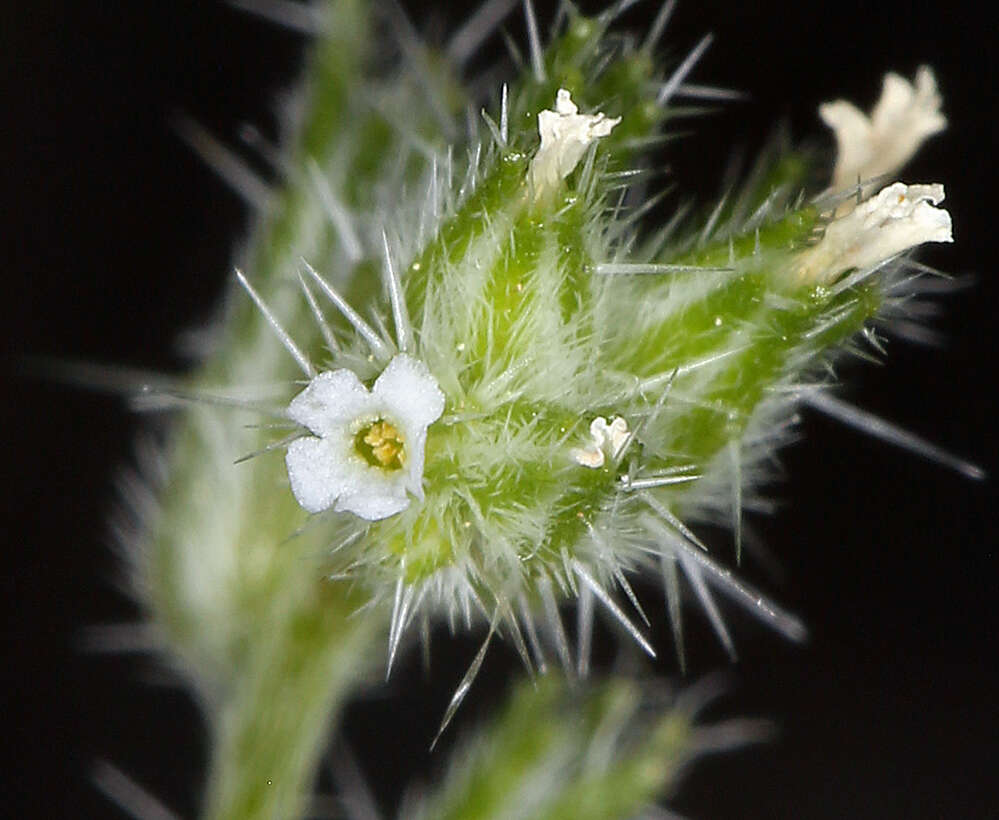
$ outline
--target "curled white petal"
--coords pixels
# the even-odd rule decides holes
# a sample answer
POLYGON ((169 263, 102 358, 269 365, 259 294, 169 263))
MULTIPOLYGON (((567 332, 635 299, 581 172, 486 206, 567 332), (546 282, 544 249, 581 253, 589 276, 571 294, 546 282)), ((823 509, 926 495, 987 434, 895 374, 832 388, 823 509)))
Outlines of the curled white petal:
POLYGON ((605 462, 605 456, 602 449, 591 444, 584 448, 572 448, 570 451, 570 456, 575 463, 593 469, 601 468, 605 462))
POLYGON ((824 104, 819 109, 820 118, 833 130, 837 143, 837 158, 832 181, 833 188, 840 190, 872 177, 895 173, 904 166, 928 137, 944 129, 948 121, 940 111, 942 101, 932 69, 922 65, 917 71, 914 84, 894 72, 884 77, 882 94, 869 117, 848 101, 840 100, 824 104))
POLYGON ((898 182, 889 186, 828 226, 822 239, 797 258, 797 273, 800 281, 827 282, 846 270, 872 267, 902 252, 925 242, 953 242, 950 213, 936 206, 945 199, 943 186, 939 184, 911 186, 898 182))
POLYGON ((589 145, 597 139, 609 135, 621 118, 607 118, 604 114, 584 115, 578 113, 578 107, 572 102, 570 92, 565 89, 558 89, 554 110, 543 110, 538 115, 538 125, 541 145, 530 166, 529 175, 536 198, 541 198, 549 192, 557 189, 561 181, 573 171, 589 145))
POLYGON ((422 481, 427 427, 443 413, 444 395, 424 364, 402 353, 393 358, 369 392, 352 371, 343 369, 319 374, 289 405, 287 415, 317 435, 298 439, 289 445, 286 460, 291 489, 299 505, 315 514, 327 509, 352 513, 368 520, 378 520, 399 513, 410 504, 410 494, 423 498, 422 481), (383 424, 389 445, 381 464, 359 451, 358 438, 383 424))
POLYGON ((591 442, 584 448, 573 448, 570 452, 570 456, 577 464, 594 469, 602 467, 608 454, 611 458, 616 458, 623 448, 629 437, 629 432, 626 420, 618 416, 608 423, 605 417, 596 417, 590 425, 591 442))
POLYGON ((627 422, 622 417, 617 416, 609 424, 604 417, 596 417, 591 424, 590 431, 592 437, 599 447, 607 450, 612 457, 616 457, 619 453, 627 440, 629 432, 627 422))

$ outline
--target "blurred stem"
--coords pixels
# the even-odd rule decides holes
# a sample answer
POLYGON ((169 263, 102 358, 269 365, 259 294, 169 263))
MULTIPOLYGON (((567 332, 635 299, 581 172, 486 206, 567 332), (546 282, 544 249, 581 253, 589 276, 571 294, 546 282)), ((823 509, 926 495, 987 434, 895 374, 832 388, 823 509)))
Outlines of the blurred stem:
MULTIPOLYGON (((363 602, 359 592, 325 577, 330 533, 301 527, 302 512, 288 493, 279 491, 285 478, 282 462, 268 453, 236 466, 234 460, 265 445, 269 434, 218 415, 218 409, 194 404, 176 422, 169 450, 169 480, 163 490, 147 551, 137 551, 136 580, 176 660, 195 687, 210 722, 211 758, 203 816, 217 820, 291 819, 305 814, 318 761, 336 715, 357 682, 370 670, 375 642, 384 638, 386 614, 378 607, 352 618, 363 602)), ((287 185, 275 192, 259 216, 241 263, 263 296, 289 326, 308 327, 300 300, 284 284, 299 255, 330 250, 330 228, 307 194, 310 161, 321 165, 352 138, 358 122, 350 113, 363 89, 360 82, 371 40, 366 0, 331 0, 322 6, 324 32, 316 41, 302 77, 303 112, 288 146, 287 185)), ((269 326, 245 297, 230 300, 213 351, 190 381, 190 391, 212 394, 219 384, 256 384, 287 381, 299 375, 269 326)), ((343 198, 350 202, 367 181, 356 174, 343 198)))
POLYGON ((339 585, 329 585, 308 605, 291 614, 274 634, 263 634, 242 682, 221 710, 213 727, 215 738, 204 817, 214 820, 267 820, 305 816, 312 792, 312 782, 333 718, 362 671, 373 637, 381 631, 379 617, 348 618, 353 604, 339 585))
MULTIPOLYGON (((359 678, 369 669, 372 643, 383 635, 383 615, 376 608, 363 617, 350 618, 363 601, 343 584, 326 581, 310 559, 318 548, 312 538, 285 539, 295 528, 281 517, 259 510, 254 527, 267 521, 274 532, 270 544, 282 555, 275 556, 257 602, 252 595, 242 601, 248 634, 240 636, 239 664, 213 716, 213 747, 203 816, 217 820, 245 820, 302 817, 306 813, 319 760, 335 718, 359 678)), ((324 245, 323 231, 316 231, 316 209, 307 207, 303 190, 307 161, 322 163, 341 142, 341 132, 351 127, 350 98, 356 93, 370 39, 366 0, 335 0, 324 5, 326 33, 317 40, 303 79, 307 103, 292 151, 288 186, 275 196, 271 211, 262 220, 247 255, 251 272, 263 291, 272 295, 300 252, 309 247, 309 238, 324 245)), ((260 362, 246 339, 270 333, 246 299, 231 318, 226 345, 206 368, 207 379, 218 370, 238 373, 242 365, 259 373, 260 362)), ((252 508, 264 497, 258 486, 252 508)))

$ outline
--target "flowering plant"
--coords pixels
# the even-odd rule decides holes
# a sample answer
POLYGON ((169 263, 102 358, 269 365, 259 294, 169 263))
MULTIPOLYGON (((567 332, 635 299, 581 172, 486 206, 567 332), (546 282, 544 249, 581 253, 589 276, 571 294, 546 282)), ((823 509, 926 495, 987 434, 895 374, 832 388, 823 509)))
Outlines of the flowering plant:
MULTIPOLYGON (((683 663, 682 596, 689 588, 728 650, 734 645, 714 594, 720 591, 793 640, 805 634, 800 621, 734 575, 693 530, 694 523, 730 523, 741 554, 743 509, 757 505, 774 449, 787 439, 801 404, 838 409, 821 374, 867 323, 919 293, 904 252, 923 243, 952 240, 941 186, 871 183, 864 174, 891 175, 942 122, 931 74, 924 72, 903 105, 898 82, 862 129, 853 108, 823 109, 841 144, 830 190, 802 195, 808 176, 779 160, 704 216, 676 212, 654 225, 641 190, 648 170, 643 149, 670 128, 676 99, 703 46, 666 76, 650 56, 671 6, 656 21, 647 46, 612 36, 613 11, 593 19, 568 11, 547 49, 542 47, 528 2, 531 72, 497 91, 462 139, 447 75, 400 23, 407 66, 397 74, 371 60, 372 22, 364 4, 342 0, 321 7, 302 129, 290 152, 287 185, 264 215, 240 282, 250 298, 235 303, 216 352, 186 388, 162 390, 163 399, 196 400, 178 423, 169 451, 170 477, 135 556, 136 578, 166 644, 212 711, 215 742, 206 813, 216 818, 299 815, 327 724, 388 648, 388 671, 404 646, 439 623, 481 625, 486 636, 442 717, 443 730, 469 691, 494 635, 506 638, 532 672, 559 663, 566 677, 586 676, 596 603, 645 653, 655 654, 630 577, 652 574, 662 581, 678 655, 683 663), (231 389, 264 382, 285 386, 277 407, 234 397, 231 389), (290 430, 282 440, 260 432, 261 414, 290 430), (578 608, 574 643, 561 618, 567 602, 578 608), (245 412, 259 426, 249 434, 234 416, 245 412), (261 454, 235 470, 234 456, 261 454), (219 416, 219 402, 236 406, 233 416, 219 416), (405 123, 392 118, 407 103, 405 123)), ((607 810, 579 798, 591 772, 578 760, 545 793, 547 816, 626 816, 655 799, 676 767, 647 772, 668 750, 674 765, 691 753, 692 712, 666 717, 639 732, 635 690, 617 681, 592 706, 626 742, 617 779, 599 790, 628 796, 607 810)), ((495 730, 497 747, 524 715, 558 714, 561 695, 523 697, 495 730)), ((575 744, 596 743, 596 722, 550 740, 555 761, 575 744)), ((475 802, 456 786, 438 798, 462 817, 475 802)), ((522 790, 547 756, 510 774, 522 790)))

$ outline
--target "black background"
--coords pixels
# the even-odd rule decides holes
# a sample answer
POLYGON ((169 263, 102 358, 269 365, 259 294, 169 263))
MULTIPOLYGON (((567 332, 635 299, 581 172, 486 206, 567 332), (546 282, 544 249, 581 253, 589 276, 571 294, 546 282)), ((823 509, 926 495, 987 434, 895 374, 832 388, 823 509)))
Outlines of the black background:
MULTIPOLYGON (((93 760, 110 758, 184 816, 194 813, 205 752, 196 709, 147 660, 83 654, 78 648, 84 626, 129 619, 134 609, 118 591, 119 569, 108 524, 118 473, 128 463, 140 422, 116 400, 30 379, 18 362, 27 353, 175 370, 185 364, 174 343, 179 333, 208 317, 249 217, 237 198, 192 156, 167 126, 171 111, 185 111, 234 144, 244 121, 274 133, 273 100, 295 75, 304 41, 214 2, 37 3, 4 8, 0 39, 3 83, 3 320, 6 549, 2 566, 4 743, 14 759, 3 765, 0 797, 13 817, 119 817, 87 782, 93 760)), ((784 453, 788 478, 774 489, 788 506, 757 526, 787 571, 782 585, 749 568, 813 629, 811 644, 795 648, 734 615, 742 661, 732 667, 691 609, 692 678, 724 668, 732 690, 714 715, 770 715, 783 729, 771 745, 703 762, 685 781, 671 805, 695 818, 982 818, 998 816, 995 755, 997 735, 995 481, 974 483, 809 415, 805 442, 784 453)), ((753 99, 693 125, 698 134, 673 145, 668 160, 682 188, 712 196, 732 147, 759 148, 774 122, 784 117, 796 137, 831 143, 814 113, 817 103, 841 96, 872 105, 886 69, 911 75, 921 61, 936 67, 951 128, 928 144, 903 179, 946 183, 957 243, 927 249, 922 258, 957 274, 977 276, 976 287, 945 299, 946 348, 925 350, 895 342, 888 367, 850 367, 846 375, 857 402, 997 471, 994 413, 996 284, 995 13, 968 3, 766 2, 732 3, 682 2, 665 41, 676 58, 709 29, 718 37, 693 79, 747 90, 753 99)), ((432 687, 413 662, 349 713, 347 734, 387 812, 412 776, 432 776, 442 758, 425 752, 450 692, 477 647, 475 640, 436 638, 432 687)), ((488 713, 501 697, 514 660, 503 648, 492 653, 461 717, 465 725, 488 713)), ((655 627, 663 675, 676 674, 666 627, 655 627)), ((645 2, 627 14, 626 25, 647 26, 655 7, 645 2)), ((407 3, 417 24, 435 31, 434 15, 407 3)), ((612 659, 613 635, 602 633, 601 659, 612 659)), ((514 15, 507 28, 523 42, 523 22, 514 15)), ((640 593, 661 618, 652 587, 640 593)), ((541 21, 550 20, 553 4, 538 3, 541 21)))

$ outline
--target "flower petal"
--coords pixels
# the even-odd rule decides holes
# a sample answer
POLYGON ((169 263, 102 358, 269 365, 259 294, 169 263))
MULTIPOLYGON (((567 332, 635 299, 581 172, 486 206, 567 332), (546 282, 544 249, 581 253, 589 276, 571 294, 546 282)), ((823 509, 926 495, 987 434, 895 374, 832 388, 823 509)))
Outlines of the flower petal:
POLYGON ((335 510, 339 512, 350 512, 372 521, 393 515, 409 506, 409 496, 405 493, 408 482, 408 470, 387 471, 369 464, 355 451, 353 439, 344 439, 341 449, 335 454, 343 468, 335 510))
POLYGON ((422 481, 425 458, 426 428, 422 427, 407 431, 408 459, 405 472, 405 487, 418 498, 423 501, 424 495, 422 481))
POLYGON ((874 148, 871 123, 867 116, 850 102, 842 100, 822 104, 819 109, 819 114, 824 123, 834 132, 837 145, 836 165, 833 176, 833 188, 838 190, 857 183, 858 179, 866 179, 865 169, 871 167, 874 148))
POLYGON ((341 512, 349 512, 370 521, 380 520, 394 515, 409 507, 410 499, 404 493, 400 495, 390 494, 373 494, 366 492, 344 494, 337 502, 335 509, 341 512))
POLYGON ((352 370, 341 369, 336 371, 319 373, 289 404, 287 414, 291 419, 306 427, 317 435, 325 436, 344 426, 371 409, 373 402, 370 394, 352 370))
POLYGON ((286 456, 286 464, 292 491, 299 504, 310 513, 318 513, 331 507, 340 495, 351 486, 350 474, 352 466, 347 461, 343 437, 323 438, 307 437, 293 441, 289 446, 286 456))
MULTIPOLYGON (((399 354, 393 358, 374 384, 372 394, 378 407, 386 410, 395 422, 405 427, 408 441, 418 428, 425 428, 441 416, 445 403, 445 398, 436 381, 423 363, 404 354, 399 354)), ((409 444, 411 451, 416 449, 414 441, 409 444)), ((422 472, 422 448, 421 444, 421 468, 422 472)))

